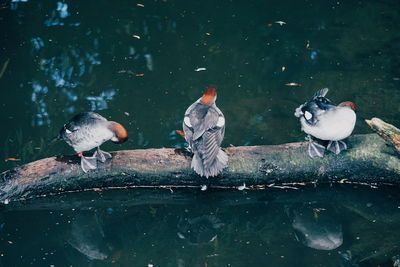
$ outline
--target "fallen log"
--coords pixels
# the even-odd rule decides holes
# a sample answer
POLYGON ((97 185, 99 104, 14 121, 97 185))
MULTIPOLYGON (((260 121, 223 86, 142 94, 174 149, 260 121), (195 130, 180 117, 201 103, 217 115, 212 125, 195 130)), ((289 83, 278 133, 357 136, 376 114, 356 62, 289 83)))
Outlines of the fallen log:
POLYGON ((323 158, 310 158, 307 153, 307 147, 308 143, 304 142, 265 146, 251 146, 231 147, 224 149, 229 156, 229 165, 220 176, 208 179, 197 176, 190 168, 191 157, 181 151, 167 148, 130 150, 112 152, 113 158, 105 163, 100 165, 96 171, 85 173, 80 169, 79 160, 76 156, 58 156, 35 161, 0 174, 0 201, 7 203, 11 201, 69 192, 123 188, 147 187, 154 188, 197 187, 209 183, 216 188, 245 188, 262 189, 272 185, 288 183, 329 182, 387 183, 400 184, 400 160, 397 154, 376 134, 351 136, 347 141, 349 149, 340 155, 328 154, 323 158))
POLYGON ((373 118, 370 120, 365 120, 365 122, 369 125, 372 130, 376 131, 378 135, 379 135, 386 141, 392 145, 393 145, 396 150, 400 153, 400 129, 399 129, 392 125, 385 122, 378 118, 373 118))

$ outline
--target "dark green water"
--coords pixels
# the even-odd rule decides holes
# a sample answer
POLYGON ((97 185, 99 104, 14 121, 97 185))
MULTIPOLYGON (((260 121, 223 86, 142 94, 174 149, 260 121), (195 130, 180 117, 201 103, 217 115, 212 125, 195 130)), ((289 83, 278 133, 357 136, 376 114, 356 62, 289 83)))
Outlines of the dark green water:
MULTIPOLYGON (((304 136, 293 114, 295 108, 320 88, 330 87, 329 98, 336 103, 351 99, 359 108, 355 133, 370 132, 362 120, 376 116, 400 126, 400 2, 396 0, 374 1, 260 1, 185 1, 181 0, 139 1, 45 1, 1 0, 0 5, 0 86, 2 93, 0 104, 0 171, 40 158, 74 152, 65 144, 48 145, 64 122, 79 112, 93 110, 124 125, 130 134, 130 140, 122 145, 104 144, 104 150, 183 146, 183 141, 173 130, 180 129, 184 110, 201 95, 205 87, 211 84, 219 89, 217 104, 225 114, 227 125, 224 146, 235 145, 275 144, 303 140, 304 136), (11 157, 22 161, 3 161, 11 157), (302 86, 285 86, 289 82, 302 86), (285 21, 282 26, 275 21, 285 21)), ((202 195, 198 192, 180 192, 174 197, 154 192, 153 201, 145 198, 153 195, 146 191, 80 194, 55 198, 52 206, 40 207, 40 202, 18 207, 9 207, 0 214, 0 264, 7 266, 108 266, 147 266, 150 262, 157 266, 254 266, 357 266, 393 265, 392 258, 398 255, 399 200, 395 189, 325 189, 267 193, 217 192, 202 195), (299 231, 294 233, 293 221, 300 221, 312 229, 327 229, 331 232, 342 233, 343 245, 331 251, 312 249, 299 231), (176 234, 192 228, 202 230, 182 239, 176 234), (129 198, 144 199, 142 203, 128 203, 129 198), (103 204, 104 195, 109 199, 103 204)))
POLYGON ((284 190, 269 189, 265 191, 220 191, 180 190, 172 193, 168 190, 144 190, 92 192, 39 199, 22 203, 14 202, 4 207, 0 217, 0 266, 149 266, 226 266, 391 266, 400 257, 399 234, 398 227, 400 223, 400 198, 398 193, 389 188, 374 189, 369 187, 349 186, 323 186, 284 190))

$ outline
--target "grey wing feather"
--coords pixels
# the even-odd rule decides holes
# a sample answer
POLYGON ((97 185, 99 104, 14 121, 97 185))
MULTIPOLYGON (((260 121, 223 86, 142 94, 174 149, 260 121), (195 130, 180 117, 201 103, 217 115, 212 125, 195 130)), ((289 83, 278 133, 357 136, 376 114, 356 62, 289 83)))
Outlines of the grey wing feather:
POLYGON ((209 138, 207 131, 203 137, 194 143, 202 143, 196 148, 203 147, 196 151, 192 160, 191 167, 201 176, 205 176, 206 178, 216 176, 227 166, 228 161, 228 157, 224 151, 220 147, 216 145, 215 140, 216 135, 212 136, 215 138, 209 138), (206 137, 208 139, 202 139, 206 137))
MULTIPOLYGON (((297 117, 302 117, 304 114, 303 107, 308 106, 309 106, 311 101, 308 101, 301 105, 297 108, 296 109, 294 115, 297 117)), ((313 99, 314 100, 320 97, 325 97, 329 90, 328 88, 324 88, 318 91, 314 94, 313 99)))
POLYGON ((99 114, 94 112, 87 112, 88 114, 89 115, 93 118, 104 121, 106 121, 108 120, 99 114))
POLYGON ((313 98, 321 97, 325 97, 329 90, 328 88, 324 88, 318 91, 314 94, 313 98))
POLYGON ((216 176, 221 170, 227 166, 228 156, 219 148, 224 138, 225 125, 221 125, 217 126, 220 117, 224 117, 222 113, 215 105, 211 107, 207 107, 201 104, 197 101, 188 108, 185 114, 183 125, 186 140, 194 152, 194 155, 191 166, 199 175, 207 177, 216 176))
POLYGON ((95 121, 108 121, 104 117, 96 113, 92 112, 84 112, 78 114, 71 119, 65 126, 66 129, 73 131, 75 131, 81 128, 86 125, 93 123, 95 121))
POLYGON ((188 143, 189 147, 192 147, 192 143, 194 142, 192 142, 193 138, 192 140, 193 132, 193 128, 189 127, 184 123, 186 122, 183 122, 183 130, 185 134, 185 136, 184 136, 187 143, 188 143))
POLYGON ((225 126, 219 127, 217 126, 218 118, 223 115, 221 111, 211 108, 208 113, 206 117, 209 116, 214 118, 207 123, 208 126, 200 138, 194 141, 196 143, 196 147, 202 162, 204 176, 208 177, 211 176, 216 176, 222 169, 226 167, 227 163, 227 157, 225 153, 221 150, 220 146, 224 138, 225 126))
POLYGON ((191 116, 190 117, 192 111, 196 106, 200 100, 200 99, 189 106, 185 112, 185 114, 183 124, 183 130, 185 134, 185 139, 190 147, 192 147, 193 139, 193 132, 194 132, 192 119, 191 116), (187 118, 189 121, 190 125, 187 125, 186 122, 187 118))
POLYGON ((203 162, 205 167, 208 168, 212 165, 218 154, 223 138, 223 132, 221 128, 220 129, 210 130, 206 131, 203 136, 203 144, 204 144, 202 153, 203 157, 203 162))
POLYGON ((194 131, 193 138, 193 140, 196 140, 202 136, 209 129, 211 129, 215 127, 218 121, 219 116, 218 111, 211 107, 206 110, 199 110, 200 113, 202 112, 206 112, 205 116, 201 119, 202 114, 191 114, 190 119, 192 123, 194 131))

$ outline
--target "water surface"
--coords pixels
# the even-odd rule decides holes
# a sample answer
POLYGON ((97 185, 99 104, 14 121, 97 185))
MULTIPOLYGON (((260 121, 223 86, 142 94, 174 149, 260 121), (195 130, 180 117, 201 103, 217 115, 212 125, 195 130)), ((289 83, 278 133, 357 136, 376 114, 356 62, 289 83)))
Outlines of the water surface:
POLYGON ((220 191, 180 190, 172 192, 168 190, 133 190, 78 193, 33 200, 21 203, 14 202, 4 207, 0 217, 0 266, 130 266, 208 266, 393 266, 400 254, 398 226, 400 222, 400 199, 397 188, 374 188, 353 185, 306 187, 302 186, 298 189, 270 189, 263 191, 220 191))
MULTIPOLYGON (((48 142, 65 122, 76 113, 91 110, 125 125, 130 135, 129 141, 121 145, 105 144, 104 150, 111 150, 159 147, 183 147, 184 141, 173 130, 181 128, 183 114, 186 108, 199 97, 206 86, 215 85, 219 90, 217 104, 225 114, 227 125, 224 146, 237 145, 275 144, 303 140, 304 136, 293 114, 295 108, 321 88, 330 87, 329 99, 337 103, 350 99, 358 105, 358 120, 355 133, 370 133, 362 119, 376 116, 400 126, 400 55, 400 15, 400 2, 396 0, 375 1, 371 0, 349 1, 279 0, 221 1, 148 0, 94 1, 6 0, 0 2, 0 86, 2 94, 0 102, 0 171, 44 157, 73 153, 72 149, 62 143, 50 146, 48 142), (8 157, 22 160, 4 162, 8 157), (292 82, 299 86, 286 86, 292 82)), ((317 187, 298 190, 268 190, 259 192, 169 191, 140 190, 113 192, 93 192, 59 196, 1 206, 0 218, 0 266, 111 266, 148 266, 285 266, 392 266, 399 258, 399 197, 397 188, 337 187, 317 187)))

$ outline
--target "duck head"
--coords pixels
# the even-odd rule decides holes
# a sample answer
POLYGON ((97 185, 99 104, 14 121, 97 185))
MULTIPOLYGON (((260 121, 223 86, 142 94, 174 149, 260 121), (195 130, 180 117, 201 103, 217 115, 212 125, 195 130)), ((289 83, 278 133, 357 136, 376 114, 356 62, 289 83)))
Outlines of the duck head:
POLYGON ((353 102, 349 101, 346 101, 341 103, 337 106, 342 107, 347 107, 351 108, 355 113, 357 111, 357 107, 356 106, 353 102))
POLYGON ((213 105, 215 103, 217 96, 217 89, 214 87, 209 86, 211 87, 207 87, 201 99, 201 103, 205 105, 213 105))
POLYGON ((114 135, 111 139, 112 142, 119 144, 125 142, 128 138, 128 133, 126 129, 120 124, 116 122, 111 122, 110 126, 110 130, 114 133, 114 135))

